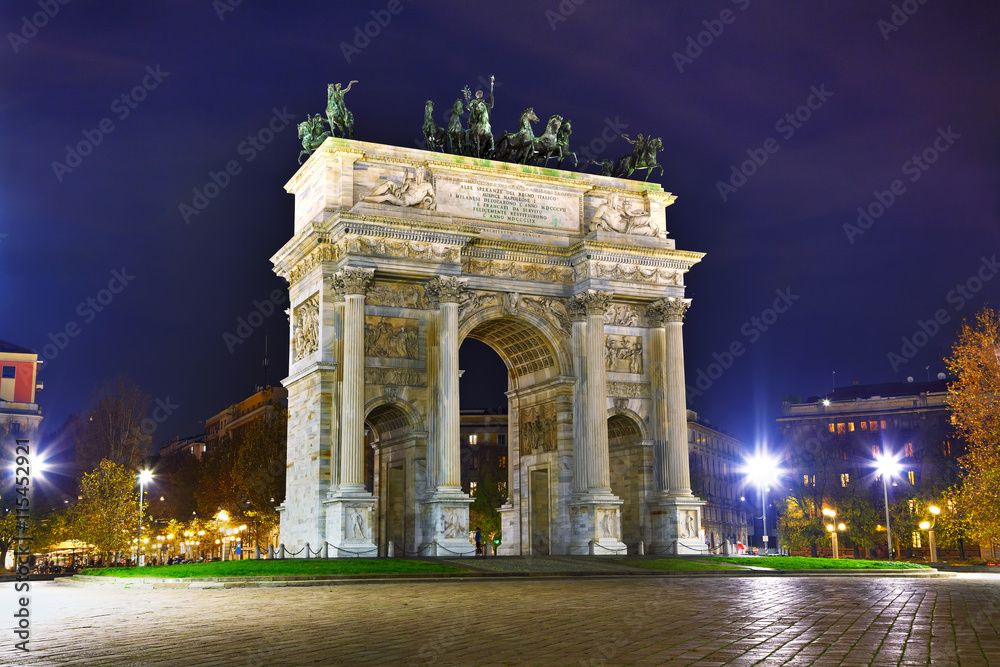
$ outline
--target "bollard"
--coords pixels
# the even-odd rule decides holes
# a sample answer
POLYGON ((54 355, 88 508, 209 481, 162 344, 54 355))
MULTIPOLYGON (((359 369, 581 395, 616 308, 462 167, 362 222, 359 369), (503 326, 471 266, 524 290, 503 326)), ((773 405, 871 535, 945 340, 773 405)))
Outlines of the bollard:
POLYGON ((311 552, 310 545, 307 541, 304 546, 305 558, 307 559, 311 558, 311 552))
POLYGON ((395 557, 394 552, 394 542, 390 541, 387 545, 387 557, 389 558, 393 558, 395 557))
POLYGON ((437 557, 438 555, 438 544, 436 540, 436 539, 432 541, 431 552, 431 556, 433 557, 437 557))
POLYGON ((261 558, 261 549, 259 545, 255 545, 255 560, 260 560, 261 558))
POLYGON ((645 555, 645 550, 644 541, 640 540, 638 544, 637 553, 637 555, 641 556, 645 555))
POLYGON ((275 559, 275 550, 273 544, 268 544, 268 559, 271 560, 275 559))
POLYGON ((329 559, 329 543, 324 540, 324 542, 322 552, 322 558, 325 559, 329 559))
POLYGON ((589 555, 594 557, 595 553, 595 541, 590 539, 589 544, 589 555))
POLYGON ((284 559, 285 557, 285 545, 283 543, 279 544, 277 559, 284 559))

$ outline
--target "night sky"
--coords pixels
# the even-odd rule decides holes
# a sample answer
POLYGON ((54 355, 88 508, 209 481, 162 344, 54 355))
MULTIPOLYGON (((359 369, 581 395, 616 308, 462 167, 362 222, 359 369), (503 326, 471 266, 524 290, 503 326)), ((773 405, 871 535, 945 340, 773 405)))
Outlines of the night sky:
MULTIPOLYGON (((271 270, 270 258, 292 235, 293 198, 282 189, 297 169, 296 123, 325 110, 327 83, 359 80, 346 97, 360 140, 413 147, 421 140, 424 100, 435 100, 439 121, 465 85, 474 91, 496 76, 493 131, 512 130, 521 111, 531 105, 542 119, 558 112, 573 122, 572 149, 615 159, 631 149, 617 133, 662 136, 664 173, 653 178, 679 197, 667 213, 668 232, 681 249, 708 253, 685 277, 693 304, 684 323, 690 408, 749 442, 772 436, 784 395, 814 396, 840 385, 936 376, 961 320, 992 301, 1000 290, 997 195, 1000 166, 1000 5, 984 2, 934 0, 767 3, 757 0, 697 2, 608 2, 576 0, 501 3, 388 1, 279 3, 191 0, 158 3, 9 0, 2 5, 0 164, 0 338, 36 350, 44 357, 40 398, 49 434, 88 404, 94 388, 122 372, 171 409, 153 440, 202 432, 204 420, 264 382, 261 359, 268 339, 268 382, 277 384, 287 373, 287 305, 265 303, 287 287, 271 270), (195 216, 181 213, 231 160, 239 168, 195 216), (258 307, 271 313, 238 344, 224 338, 258 307)), ((464 384, 463 408, 501 403, 506 382, 499 356, 463 346, 462 368, 498 368, 464 384)))

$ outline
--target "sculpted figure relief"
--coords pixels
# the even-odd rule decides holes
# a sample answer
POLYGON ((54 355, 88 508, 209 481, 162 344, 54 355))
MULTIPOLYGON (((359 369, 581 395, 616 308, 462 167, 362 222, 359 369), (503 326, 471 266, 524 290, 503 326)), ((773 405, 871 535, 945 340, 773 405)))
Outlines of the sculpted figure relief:
POLYGON ((402 183, 397 183, 387 178, 362 200, 377 203, 387 203, 398 206, 409 207, 414 207, 431 210, 435 209, 435 196, 433 183, 427 182, 424 169, 415 169, 413 175, 408 169, 402 183))
POLYGON ((519 436, 519 453, 526 455, 538 452, 555 451, 557 444, 557 425, 555 403, 549 403, 526 407, 520 411, 519 436))
POLYGON ((626 234, 655 237, 660 236, 660 231, 653 223, 650 215, 643 210, 631 206, 616 193, 611 193, 607 200, 603 200, 596 208, 591 225, 591 231, 605 231, 626 234))
POLYGON ((293 343, 294 360, 298 361, 317 351, 319 346, 318 339, 318 321, 319 305, 317 296, 313 296, 301 304, 295 311, 293 343))
POLYGON ((615 372, 642 373, 642 339, 638 336, 607 335, 605 339, 606 371, 615 372))
POLYGON ((417 359, 419 354, 418 339, 418 327, 405 325, 395 326, 389 318, 379 318, 373 323, 365 322, 365 356, 389 358, 396 358, 417 359))

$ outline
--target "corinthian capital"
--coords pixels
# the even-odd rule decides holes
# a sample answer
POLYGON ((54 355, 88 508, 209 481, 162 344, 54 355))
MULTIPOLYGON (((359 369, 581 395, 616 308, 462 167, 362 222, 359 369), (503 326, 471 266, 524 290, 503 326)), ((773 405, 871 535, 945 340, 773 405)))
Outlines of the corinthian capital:
POLYGON ((672 297, 657 301, 649 305, 647 309, 647 315, 651 322, 657 325, 662 325, 668 322, 682 322, 685 314, 691 303, 691 299, 681 299, 672 297))
POLYGON ((452 276, 441 276, 429 280, 425 285, 425 296, 429 304, 433 306, 443 303, 460 303, 463 293, 467 291, 467 280, 452 276))
POLYGON ((613 293, 608 291, 587 290, 574 296, 566 305, 572 319, 577 320, 585 318, 586 315, 604 315, 610 304, 613 293))
POLYGON ((334 291, 341 291, 346 295, 365 295, 368 287, 373 279, 375 270, 368 268, 346 268, 334 275, 334 291))

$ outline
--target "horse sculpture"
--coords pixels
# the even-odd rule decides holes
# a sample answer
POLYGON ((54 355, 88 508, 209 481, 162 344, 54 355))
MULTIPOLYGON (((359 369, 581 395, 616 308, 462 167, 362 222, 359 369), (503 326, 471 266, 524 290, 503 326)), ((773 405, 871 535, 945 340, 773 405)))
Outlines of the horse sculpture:
POLYGON ((346 108, 344 97, 356 80, 352 80, 344 90, 339 83, 328 85, 328 106, 326 112, 332 136, 336 136, 338 132, 341 137, 354 138, 354 115, 346 108))
POLYGON ((561 167, 563 160, 568 157, 572 157, 575 169, 578 163, 576 153, 569 150, 569 137, 572 131, 570 121, 567 119, 562 122, 557 134, 556 145, 558 150, 557 167, 561 167))
POLYGON ((460 97, 455 102, 452 107, 446 132, 448 144, 448 152, 454 154, 461 154, 463 151, 465 132, 462 126, 461 116, 464 110, 464 106, 460 97))
POLYGON ((318 114, 311 116, 307 115, 307 120, 298 124, 298 136, 302 141, 303 150, 299 153, 298 164, 302 163, 303 156, 309 157, 323 142, 327 138, 331 136, 329 130, 327 130, 322 116, 318 114))
POLYGON ((428 150, 443 149, 447 138, 447 134, 445 130, 437 125, 433 118, 434 104, 432 100, 426 100, 423 130, 425 140, 425 144, 428 150))
POLYGON ((629 177, 637 169, 647 169, 644 180, 648 180, 654 169, 659 168, 662 177, 663 171, 662 165, 658 164, 656 160, 656 152, 663 149, 662 138, 643 138, 642 134, 637 134, 637 139, 633 141, 625 134, 621 134, 623 138, 635 147, 632 154, 621 158, 615 163, 614 175, 618 177, 629 177))
POLYGON ((495 146, 490 123, 490 111, 493 107, 494 101, 492 90, 492 76, 491 78, 491 91, 489 105, 484 101, 482 90, 477 90, 474 98, 470 99, 471 95, 468 86, 463 90, 470 113, 465 138, 465 154, 478 158, 485 157, 493 151, 495 146))
POLYGON ((535 114, 532 107, 528 107, 519 117, 519 131, 512 133, 505 131, 497 141, 494 153, 494 159, 512 162, 521 162, 525 159, 532 148, 535 138, 531 123, 540 121, 535 114))
POLYGON ((561 116, 557 114, 550 117, 542 134, 537 138, 533 144, 530 156, 532 163, 541 165, 545 163, 553 157, 558 157, 560 153, 557 143, 557 136, 563 120, 561 116))

